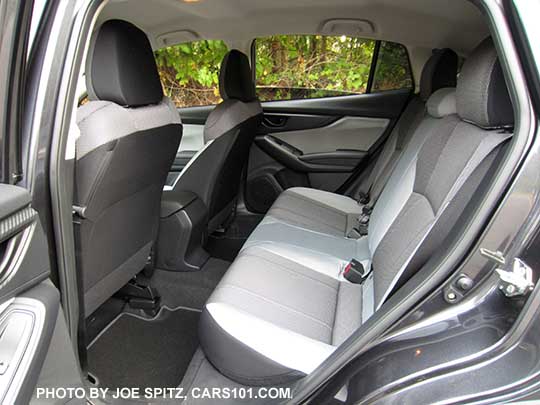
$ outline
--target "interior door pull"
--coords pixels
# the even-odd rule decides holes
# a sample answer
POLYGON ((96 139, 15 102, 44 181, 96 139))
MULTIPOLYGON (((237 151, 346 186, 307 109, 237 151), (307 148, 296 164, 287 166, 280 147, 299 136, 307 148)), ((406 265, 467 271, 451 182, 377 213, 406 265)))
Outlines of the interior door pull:
POLYGON ((287 118, 286 117, 278 116, 265 116, 263 119, 263 124, 271 128, 279 128, 284 126, 287 120, 287 118))

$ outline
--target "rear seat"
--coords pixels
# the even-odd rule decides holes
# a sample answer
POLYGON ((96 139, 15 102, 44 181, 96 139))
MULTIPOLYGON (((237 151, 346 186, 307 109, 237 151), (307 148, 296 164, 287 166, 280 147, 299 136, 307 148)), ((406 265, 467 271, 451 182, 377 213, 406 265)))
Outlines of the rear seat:
POLYGON ((199 332, 201 345, 209 361, 224 375, 240 383, 250 385, 271 385, 290 382, 311 372, 323 361, 384 303, 389 294, 410 272, 418 269, 441 244, 501 151, 501 146, 510 136, 508 129, 513 123, 513 113, 500 66, 491 40, 486 40, 476 49, 463 66, 456 91, 445 89, 436 91, 428 100, 428 116, 423 119, 392 173, 373 209, 367 236, 357 239, 348 239, 349 247, 337 253, 322 245, 328 240, 347 241, 345 237, 314 232, 289 225, 282 232, 295 228, 299 230, 296 236, 289 235, 287 239, 300 238, 292 243, 260 240, 242 250, 208 301, 202 313, 199 332), (362 284, 353 284, 343 277, 344 266, 352 258, 362 261, 370 273, 362 284), (304 247, 306 231, 320 235, 319 246, 304 247))
MULTIPOLYGON (((425 114, 425 104, 430 96, 436 91, 442 88, 455 87, 456 83, 458 58, 455 52, 448 48, 435 50, 423 69, 420 82, 420 93, 412 98, 392 131, 369 177, 361 184, 359 193, 363 196, 356 198, 363 200, 364 204, 373 205, 380 194, 399 158, 425 114)), ((345 196, 319 190, 301 187, 295 187, 286 190, 281 194, 270 209, 265 219, 254 234, 252 240, 257 239, 259 231, 263 231, 265 223, 284 222, 314 231, 337 236, 347 236, 357 224, 357 220, 363 209, 363 204, 359 204, 355 199, 345 196)))

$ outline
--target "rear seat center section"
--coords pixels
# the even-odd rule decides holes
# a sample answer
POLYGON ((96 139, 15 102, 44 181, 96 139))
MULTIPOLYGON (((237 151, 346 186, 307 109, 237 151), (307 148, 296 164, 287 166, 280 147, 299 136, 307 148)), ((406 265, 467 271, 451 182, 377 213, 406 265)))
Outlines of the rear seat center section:
POLYGON ((459 77, 456 89, 445 87, 436 89, 423 104, 419 99, 413 100, 418 122, 411 125, 399 121, 388 141, 395 145, 382 152, 396 157, 395 162, 388 157, 384 170, 388 172, 378 195, 370 195, 371 212, 366 235, 351 236, 347 230, 349 217, 361 215, 363 208, 353 198, 307 189, 289 189, 279 198, 245 245, 207 302, 201 317, 199 333, 202 348, 209 361, 225 376, 245 385, 273 385, 291 382, 312 372, 379 308, 410 272, 418 270, 441 245, 471 200, 474 192, 493 165, 502 146, 511 135, 509 129, 513 123, 512 108, 492 40, 488 39, 481 43, 466 61, 459 77), (355 283, 344 277, 344 271, 353 258, 363 266, 366 277, 355 283), (410 131, 397 149, 398 131, 406 126, 410 131))

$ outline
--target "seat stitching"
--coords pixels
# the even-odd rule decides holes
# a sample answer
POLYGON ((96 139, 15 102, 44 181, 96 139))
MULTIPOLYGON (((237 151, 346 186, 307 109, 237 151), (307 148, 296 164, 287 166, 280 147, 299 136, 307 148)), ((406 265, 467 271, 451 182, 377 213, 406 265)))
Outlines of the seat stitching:
POLYGON ((325 327, 332 331, 332 327, 323 321, 305 313, 301 311, 295 309, 289 306, 278 302, 254 292, 240 286, 231 283, 227 283, 219 286, 216 290, 227 288, 237 289, 238 290, 243 291, 262 300, 283 308, 309 319, 320 324, 325 327))
MULTIPOLYGON (((272 211, 281 210, 292 213, 303 218, 305 218, 317 223, 320 224, 327 226, 330 228, 335 229, 339 231, 343 231, 344 230, 336 226, 323 221, 318 218, 315 218, 304 215, 290 209, 281 207, 274 207, 271 209, 272 211)), ((343 217, 346 219, 346 215, 340 215, 343 217)))
POLYGON ((330 205, 325 204, 313 199, 311 199, 300 194, 295 193, 292 193, 288 194, 289 197, 298 199, 298 200, 310 203, 320 208, 322 208, 340 215, 347 215, 342 211, 337 209, 330 205))
MULTIPOLYGON (((272 264, 279 266, 282 270, 313 281, 323 285, 335 291, 338 289, 332 285, 325 282, 309 276, 305 274, 299 272, 293 268, 278 262, 250 252, 243 253, 243 257, 249 256, 254 257, 272 264)), ((321 274, 324 276, 324 274, 320 273, 321 274)), ((304 267, 308 269, 308 267, 304 267)), ((329 276, 326 277, 330 278, 329 276)))

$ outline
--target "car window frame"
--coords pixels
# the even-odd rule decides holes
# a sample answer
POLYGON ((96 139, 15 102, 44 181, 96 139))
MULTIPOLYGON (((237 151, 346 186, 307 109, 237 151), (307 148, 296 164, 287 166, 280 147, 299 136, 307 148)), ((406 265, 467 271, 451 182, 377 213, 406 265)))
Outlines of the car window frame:
MULTIPOLYGON (((416 88, 416 84, 413 72, 409 51, 405 45, 399 42, 381 40, 378 39, 373 41, 375 41, 368 79, 365 92, 361 94, 357 94, 337 95, 321 97, 316 97, 301 99, 284 99, 268 100, 264 102, 271 102, 311 100, 356 96, 361 96, 369 94, 374 94, 383 93, 389 91, 396 91, 409 90, 412 92, 416 88), (410 74, 411 84, 410 88, 393 89, 383 90, 373 92, 373 86, 377 65, 379 59, 380 51, 383 42, 395 44, 404 48, 406 55, 409 74, 410 74)), ((252 78, 256 88, 257 84, 256 70, 256 42, 258 38, 253 38, 250 47, 250 61, 252 69, 252 78)), ((309 34, 282 34, 285 35, 311 35, 309 34)))

